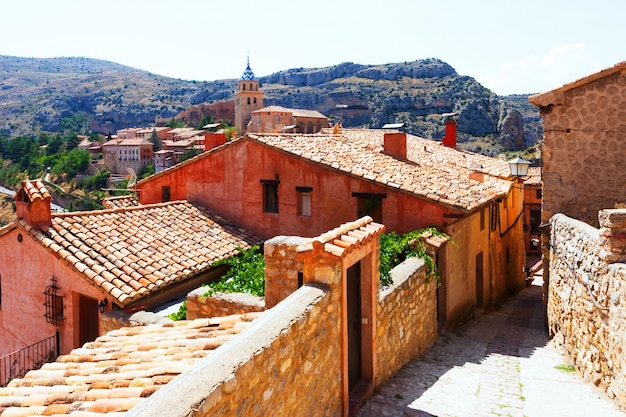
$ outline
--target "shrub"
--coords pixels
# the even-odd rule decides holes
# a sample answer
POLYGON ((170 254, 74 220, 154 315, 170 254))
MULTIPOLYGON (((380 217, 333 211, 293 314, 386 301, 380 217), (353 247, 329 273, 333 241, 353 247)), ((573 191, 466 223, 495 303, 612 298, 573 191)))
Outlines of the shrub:
POLYGON ((259 250, 259 245, 254 246, 245 250, 238 248, 239 254, 214 262, 213 266, 227 265, 231 267, 218 281, 207 284, 208 290, 207 295, 217 292, 222 292, 231 293, 235 292, 246 293, 261 297, 264 296, 265 284, 265 279, 264 270, 265 266, 263 254, 259 250))
POLYGON ((427 269, 427 277, 430 278, 440 279, 435 262, 426 252, 426 247, 420 237, 426 233, 430 233, 432 235, 448 237, 447 235, 431 227, 410 232, 403 235, 399 235, 395 232, 391 232, 386 234, 382 234, 380 238, 380 264, 379 268, 381 285, 386 286, 392 283, 390 272, 393 268, 408 258, 417 256, 425 261, 427 269))

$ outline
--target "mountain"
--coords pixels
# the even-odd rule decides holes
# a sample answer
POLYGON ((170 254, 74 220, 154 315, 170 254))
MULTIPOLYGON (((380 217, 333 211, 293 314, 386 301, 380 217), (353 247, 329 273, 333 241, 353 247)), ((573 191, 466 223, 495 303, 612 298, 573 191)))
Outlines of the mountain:
MULTIPOLYGON (((415 61, 380 65, 366 65, 343 63, 330 67, 289 69, 258 78, 264 93, 264 104, 317 110, 335 120, 341 119, 346 127, 360 126, 379 127, 387 123, 405 122, 408 132, 424 137, 441 138, 444 132, 443 113, 458 112, 459 146, 485 153, 496 153, 503 148, 522 149, 536 143, 542 136, 541 117, 524 95, 498 96, 468 76, 460 76, 449 64, 437 59, 424 59, 415 61)), ((205 82, 187 81, 162 76, 106 61, 84 58, 53 58, 43 59, 0 56, 0 133, 10 136, 35 133, 42 130, 49 132, 73 131, 107 133, 123 128, 149 125, 175 117, 194 125, 208 115, 215 120, 233 118, 232 98, 238 78, 205 82)))

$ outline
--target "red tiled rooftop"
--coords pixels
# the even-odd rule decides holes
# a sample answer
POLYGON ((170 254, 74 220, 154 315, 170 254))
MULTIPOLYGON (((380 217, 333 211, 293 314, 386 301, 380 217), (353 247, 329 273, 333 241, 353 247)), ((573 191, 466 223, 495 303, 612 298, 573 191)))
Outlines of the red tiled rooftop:
POLYGON ((41 180, 33 180, 31 181, 23 181, 22 184, 24 191, 28 197, 29 201, 34 201, 38 199, 44 200, 45 199, 52 199, 50 194, 41 180))
POLYGON ((334 255, 340 257, 346 252, 358 248, 383 233, 385 226, 374 222, 371 217, 366 216, 354 221, 343 224, 336 228, 329 231, 306 242, 300 250, 309 250, 316 244, 322 244, 325 251, 334 255))
POLYGON ((541 171, 541 167, 529 167, 528 173, 526 177, 524 179, 524 185, 541 185, 542 181, 541 171))
POLYGON ((186 201, 180 201, 127 208, 87 212, 52 214, 52 227, 44 231, 32 227, 22 220, 18 223, 44 245, 64 259, 97 286, 110 294, 121 307, 159 290, 208 270, 215 261, 232 256, 238 252, 237 248, 248 248, 262 241, 208 209, 197 207, 186 201))
POLYGON ((43 365, 40 369, 29 371, 23 378, 12 380, 7 387, 0 388, 0 417, 29 416, 33 415, 112 416, 121 415, 141 402, 245 329, 263 313, 249 313, 218 318, 202 319, 124 328, 115 330, 60 357, 54 362, 43 365))
POLYGON ((127 195, 123 196, 109 197, 104 199, 103 204, 105 208, 110 209, 123 208, 136 207, 140 205, 139 201, 137 199, 134 195, 127 195))
POLYGON ((305 159, 351 175, 359 177, 461 210, 469 211, 507 192, 511 183, 503 179, 511 177, 508 162, 448 147, 436 142, 407 134, 407 160, 401 160, 383 153, 384 131, 367 129, 345 129, 339 135, 319 134, 315 135, 281 134, 248 134, 249 138, 305 159), (484 172, 484 183, 469 178, 472 172, 484 172))

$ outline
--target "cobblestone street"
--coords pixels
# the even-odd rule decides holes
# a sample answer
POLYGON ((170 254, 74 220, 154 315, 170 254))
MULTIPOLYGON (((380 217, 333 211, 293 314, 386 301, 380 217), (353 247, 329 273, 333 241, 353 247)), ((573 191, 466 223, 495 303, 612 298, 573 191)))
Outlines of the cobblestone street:
POLYGON ((414 359, 381 387, 364 405, 358 413, 357 417, 434 416, 512 416, 516 417, 593 416, 614 417, 626 415, 593 384, 584 382, 560 351, 548 338, 544 328, 541 295, 541 276, 536 274, 532 286, 526 288, 495 312, 488 313, 455 332, 442 332, 435 346, 422 357, 414 359))

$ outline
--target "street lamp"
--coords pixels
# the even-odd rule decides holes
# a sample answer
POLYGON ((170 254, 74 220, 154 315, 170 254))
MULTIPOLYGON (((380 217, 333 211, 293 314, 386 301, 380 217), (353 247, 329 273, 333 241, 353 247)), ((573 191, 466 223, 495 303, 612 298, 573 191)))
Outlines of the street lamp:
POLYGON ((349 105, 341 104, 337 104, 335 107, 338 109, 340 109, 340 124, 343 128, 343 109, 347 108, 348 106, 349 105))
POLYGON ((528 173, 528 169, 531 163, 530 161, 517 157, 507 162, 510 168, 511 174, 516 177, 525 177, 528 173))

